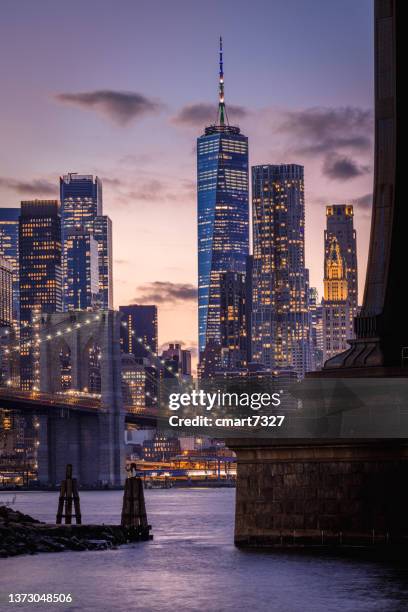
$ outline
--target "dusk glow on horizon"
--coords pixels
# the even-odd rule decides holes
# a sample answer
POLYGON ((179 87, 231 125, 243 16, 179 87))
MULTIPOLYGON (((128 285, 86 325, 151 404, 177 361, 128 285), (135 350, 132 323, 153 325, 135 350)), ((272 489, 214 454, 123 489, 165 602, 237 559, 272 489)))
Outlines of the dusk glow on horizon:
POLYGON ((369 237, 373 163, 373 24, 371 0, 338 0, 307 3, 300 0, 209 1, 201 5, 184 0, 165 2, 93 0, 85 3, 74 0, 67 5, 48 0, 3 1, 0 30, 2 95, 0 106, 2 138, 0 184, 0 207, 18 207, 23 199, 59 197, 59 177, 69 172, 97 175, 102 179, 104 210, 113 223, 114 307, 131 303, 158 304, 159 344, 182 340, 186 348, 197 349, 197 306, 196 139, 217 117, 219 36, 223 36, 225 102, 230 124, 239 126, 249 141, 249 164, 301 164, 305 168, 306 264, 310 271, 310 284, 322 294, 325 211, 326 204, 354 203, 359 263, 360 303, 362 298, 369 237))

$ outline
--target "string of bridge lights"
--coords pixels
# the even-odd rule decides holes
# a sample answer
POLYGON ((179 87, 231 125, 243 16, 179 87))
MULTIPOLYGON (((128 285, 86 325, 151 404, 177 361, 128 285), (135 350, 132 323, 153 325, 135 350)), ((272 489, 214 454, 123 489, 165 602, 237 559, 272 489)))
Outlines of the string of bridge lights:
MULTIPOLYGON (((79 322, 69 325, 63 330, 57 330, 54 335, 50 333, 43 332, 45 337, 41 338, 38 332, 34 336, 35 340, 28 340, 27 342, 18 344, 10 348, 6 348, 4 351, 5 355, 15 352, 20 353, 25 349, 32 348, 38 348, 39 345, 43 343, 49 342, 58 338, 76 331, 82 327, 89 325, 93 322, 101 319, 100 315, 96 315, 86 319, 83 323, 79 322)), ((144 343, 142 337, 136 337, 136 341, 153 357, 156 362, 159 362, 159 367, 164 370, 166 370, 174 377, 178 379, 191 390, 193 390, 193 386, 189 386, 180 373, 176 372, 169 366, 167 366, 165 360, 161 358, 150 346, 144 343)), ((122 327, 127 327, 127 322, 121 322, 122 327)), ((22 327, 30 327, 30 324, 23 324, 22 327)), ((135 336, 135 330, 131 331, 132 336, 135 336)), ((37 323, 37 319, 33 318, 33 323, 37 323)), ((64 323, 57 323, 54 325, 64 325, 64 323)), ((9 336, 9 332, 7 329, 5 334, 9 336)))

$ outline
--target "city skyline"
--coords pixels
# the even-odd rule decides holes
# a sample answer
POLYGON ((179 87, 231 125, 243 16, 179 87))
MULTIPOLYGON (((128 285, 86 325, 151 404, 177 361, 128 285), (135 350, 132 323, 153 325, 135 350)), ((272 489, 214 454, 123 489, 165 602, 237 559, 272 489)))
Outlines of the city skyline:
MULTIPOLYGON (((357 7, 352 3, 316 3, 308 18, 300 2, 270 4, 258 1, 259 8, 279 18, 281 32, 261 42, 252 33, 245 45, 241 41, 247 17, 255 22, 256 11, 234 15, 230 21, 211 20, 217 6, 223 16, 227 10, 226 3, 211 3, 195 15, 184 2, 185 39, 174 45, 174 28, 171 34, 173 61, 165 63, 161 51, 170 45, 170 33, 164 34, 164 23, 167 18, 177 27, 166 6, 162 5, 148 68, 143 58, 151 42, 141 26, 151 10, 142 2, 136 23, 138 36, 135 43, 124 21, 135 13, 130 3, 124 3, 123 13, 106 23, 104 10, 93 16, 92 36, 74 52, 75 68, 65 51, 59 48, 54 59, 48 54, 56 34, 53 27, 63 16, 68 27, 71 17, 41 1, 35 14, 27 3, 27 14, 19 13, 19 25, 25 43, 17 48, 9 33, 16 27, 12 5, 5 5, 3 44, 8 45, 9 57, 5 80, 7 94, 2 103, 4 129, 0 202, 1 207, 19 206, 20 199, 58 197, 58 177, 66 172, 95 173, 103 179, 106 211, 113 219, 115 308, 124 303, 159 303, 159 344, 183 339, 189 347, 196 345, 196 248, 194 168, 194 139, 216 115, 218 36, 222 34, 225 42, 226 92, 231 123, 238 123, 250 140, 250 163, 297 163, 305 165, 306 205, 306 264, 311 273, 310 285, 322 288, 324 207, 328 203, 354 202, 359 242, 360 296, 363 289, 369 225, 368 195, 371 190, 371 27, 368 5, 357 7), (110 49, 112 57, 97 62, 104 31, 120 27, 124 27, 123 40, 110 49), (34 22, 40 31, 48 27, 43 46, 27 57, 32 32, 25 26, 34 22), (300 27, 293 21, 300 10, 299 22, 311 26, 290 46, 285 39, 289 26, 300 27), (200 18, 208 27, 193 46, 192 31, 200 18), (273 59, 279 50, 285 57, 285 68, 273 59), (321 33, 320 42, 312 41, 317 27, 321 33), (30 78, 21 79, 25 69, 30 78), (328 57, 321 56, 322 45, 328 57)), ((75 20, 79 41, 84 26, 75 20)), ((84 7, 83 22, 89 14, 89 5, 84 7)), ((238 3, 244 12, 249 9, 238 3)))

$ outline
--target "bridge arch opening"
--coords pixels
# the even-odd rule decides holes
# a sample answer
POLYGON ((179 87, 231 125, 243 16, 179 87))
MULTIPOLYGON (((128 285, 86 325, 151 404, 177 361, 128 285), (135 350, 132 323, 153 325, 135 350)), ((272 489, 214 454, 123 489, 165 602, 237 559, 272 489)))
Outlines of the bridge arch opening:
POLYGON ((92 335, 88 340, 84 348, 82 362, 84 366, 83 387, 82 391, 94 394, 101 394, 101 349, 100 345, 92 335))

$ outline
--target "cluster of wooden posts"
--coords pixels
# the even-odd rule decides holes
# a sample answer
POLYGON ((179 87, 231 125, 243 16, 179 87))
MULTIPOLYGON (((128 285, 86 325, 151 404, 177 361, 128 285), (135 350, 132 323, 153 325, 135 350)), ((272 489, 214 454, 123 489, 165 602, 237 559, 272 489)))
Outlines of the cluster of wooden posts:
MULTIPOLYGON (((148 523, 145 504, 143 484, 141 478, 135 476, 131 476, 126 479, 125 483, 121 519, 121 525, 131 536, 132 541, 139 540, 148 540, 152 538, 150 531, 151 527, 148 523)), ((73 472, 71 463, 66 466, 66 477, 61 483, 57 514, 56 519, 56 524, 71 524, 74 518, 77 525, 82 524, 79 493, 78 492, 77 479, 72 476, 73 472)))

